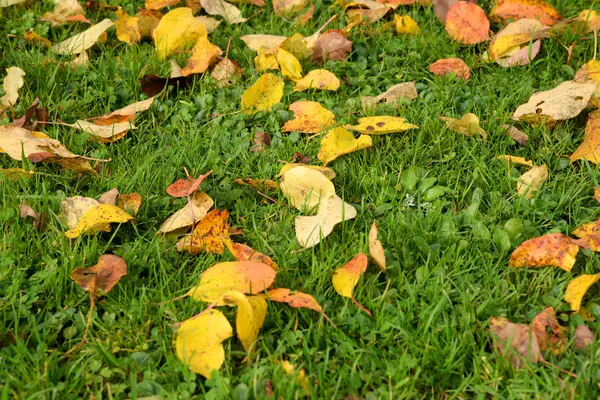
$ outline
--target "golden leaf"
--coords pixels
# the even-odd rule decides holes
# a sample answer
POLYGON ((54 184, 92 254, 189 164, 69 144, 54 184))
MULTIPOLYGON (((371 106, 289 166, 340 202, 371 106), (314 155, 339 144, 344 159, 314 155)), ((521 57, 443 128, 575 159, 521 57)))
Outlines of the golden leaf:
POLYGON ((280 101, 283 96, 284 83, 282 79, 270 73, 267 73, 258 78, 258 80, 242 94, 242 112, 249 114, 254 114, 261 111, 269 111, 274 105, 280 101))
POLYGON ((357 140, 353 134, 344 128, 339 127, 331 130, 321 139, 321 146, 317 158, 322 161, 325 165, 342 155, 350 153, 373 146, 371 136, 365 135, 361 135, 357 140))
POLYGON ((565 301, 569 303, 572 310, 579 311, 581 307, 582 300, 584 296, 590 287, 600 279, 600 274, 589 275, 585 274, 570 281, 567 287, 565 294, 565 301))
POLYGON ((468 113, 459 119, 448 117, 440 116, 439 118, 445 122, 449 130, 460 133, 466 136, 474 136, 478 135, 482 136, 484 140, 487 138, 487 132, 480 127, 479 123, 479 119, 476 115, 471 113, 468 113))
POLYGON ((192 56, 187 61, 186 65, 181 72, 184 77, 192 74, 199 74, 205 72, 209 67, 222 53, 221 49, 217 46, 211 43, 206 36, 200 36, 192 51, 192 56))
POLYGON ((123 42, 127 43, 131 45, 140 41, 142 36, 139 25, 139 18, 130 16, 126 13, 122 11, 120 6, 116 13, 118 19, 115 23, 116 33, 118 39, 123 42))
POLYGON ((301 92, 309 89, 324 90, 334 91, 338 89, 340 85, 339 79, 332 73, 326 70, 322 69, 317 69, 309 72, 301 79, 297 81, 293 91, 297 91, 301 92))
POLYGON ((177 244, 178 251, 187 251, 191 254, 198 254, 203 251, 214 254, 222 254, 226 245, 227 247, 231 241, 229 237, 229 227, 228 223, 229 213, 227 210, 222 210, 215 209, 202 218, 192 233, 182 238, 177 244))
POLYGON ((358 119, 358 125, 353 126, 351 125, 345 125, 344 128, 362 133, 362 134, 373 135, 379 135, 397 132, 401 132, 410 129, 418 128, 418 126, 407 122, 405 118, 386 116, 377 116, 373 117, 366 117, 358 119))
POLYGON ((420 30, 416 21, 407 15, 403 16, 399 15, 395 15, 394 20, 396 32, 399 34, 406 34, 410 35, 419 34, 420 30))
POLYGON ((99 204, 87 210, 72 229, 66 232, 65 231, 65 236, 72 239, 77 237, 84 233, 97 231, 99 228, 111 223, 123 223, 134 219, 134 217, 115 205, 105 204, 99 204))
POLYGON ((259 332, 264 323, 267 313, 267 304, 264 298, 260 296, 247 296, 240 292, 233 291, 223 295, 223 301, 229 304, 237 305, 236 326, 237 334, 245 350, 250 353, 258 337, 259 332))
POLYGON ((325 108, 319 103, 311 101, 301 100, 291 104, 289 108, 294 114, 294 119, 286 122, 282 128, 282 132, 290 132, 295 131, 303 133, 318 133, 336 123, 334 114, 325 108))
POLYGON ((509 261, 509 266, 514 267, 534 267, 555 266, 569 272, 575 263, 577 254, 579 250, 579 246, 573 244, 571 238, 561 233, 552 233, 528 240, 522 243, 512 254, 509 261))
POLYGON ((199 38, 207 36, 207 31, 203 24, 194 18, 191 8, 181 7, 169 11, 160 21, 152 33, 153 38, 159 58, 163 60, 176 51, 186 49, 197 43, 199 38))

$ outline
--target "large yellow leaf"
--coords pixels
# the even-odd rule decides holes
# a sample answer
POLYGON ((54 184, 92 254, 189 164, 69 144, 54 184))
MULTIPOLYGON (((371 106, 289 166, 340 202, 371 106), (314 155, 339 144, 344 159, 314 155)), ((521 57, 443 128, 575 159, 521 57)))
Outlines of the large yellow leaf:
POLYGON ((514 267, 534 267, 555 266, 569 272, 575 263, 579 248, 577 245, 572 243, 572 239, 565 235, 560 233, 554 233, 531 239, 522 243, 512 254, 509 261, 509 266, 514 267))
POLYGON ((290 132, 294 131, 304 133, 318 133, 336 123, 334 114, 320 104, 316 102, 304 100, 300 100, 291 104, 289 108, 294 114, 294 119, 286 122, 282 128, 282 132, 290 132))
MULTIPOLYGON (((88 210, 100 204, 98 201, 92 198, 80 196, 75 196, 62 199, 60 205, 61 211, 58 217, 64 223, 71 229, 72 229, 76 226, 78 222, 88 210)), ((110 230, 110 225, 102 225, 99 229, 106 231, 110 230)))
POLYGON ((318 171, 304 166, 300 166, 286 171, 282 176, 280 187, 283 193, 289 201, 290 205, 301 211, 305 209, 311 210, 322 202, 335 194, 335 189, 332 182, 324 175, 318 171))
POLYGON ((183 76, 187 76, 191 74, 197 74, 205 72, 209 67, 222 53, 221 49, 217 46, 211 43, 206 36, 200 36, 192 51, 192 56, 187 61, 186 65, 181 72, 183 76))
POLYGON ((274 105, 280 101, 283 96, 284 83, 282 79, 270 73, 266 73, 259 78, 254 84, 243 93, 242 98, 242 110, 244 113, 253 114, 258 112, 271 110, 274 105))
POLYGON ((468 113, 459 119, 448 117, 440 116, 439 118, 445 122, 449 130, 460 133, 466 136, 475 136, 479 135, 483 137, 483 139, 487 139, 487 132, 480 127, 479 123, 479 119, 476 115, 471 113, 468 113))
POLYGON ((301 92, 309 89, 324 90, 334 91, 338 89, 340 85, 340 81, 334 74, 329 71, 322 69, 317 69, 309 72, 301 79, 297 81, 294 87, 294 91, 299 91, 301 92))
POLYGON ((65 231, 65 236, 72 239, 77 237, 86 232, 92 232, 97 231, 99 227, 107 226, 105 224, 116 223, 123 223, 134 219, 134 217, 115 205, 107 204, 99 204, 87 210, 72 229, 66 232, 65 231))
POLYGON ((118 39, 123 42, 127 43, 131 45, 140 41, 141 39, 141 31, 139 25, 139 18, 130 16, 126 13, 122 11, 120 6, 116 13, 118 19, 115 23, 116 33, 118 39))
POLYGON ((262 263, 251 261, 236 261, 219 263, 209 268, 201 274, 199 284, 188 292, 191 297, 198 301, 215 303, 218 305, 224 305, 223 296, 228 293, 234 291, 240 292, 246 294, 255 294, 263 291, 271 286, 275 278, 276 272, 272 267, 262 263))
POLYGON ((277 177, 282 177, 289 169, 300 167, 304 167, 315 170, 323 174, 327 179, 331 180, 336 177, 336 173, 331 168, 322 166, 310 165, 299 163, 285 163, 281 169, 277 177))
POLYGON ((318 214, 314 216, 298 216, 295 220, 295 230, 297 240, 302 247, 307 248, 313 247, 330 234, 338 223, 355 218, 357 214, 356 209, 351 205, 346 203, 336 195, 334 195, 321 202, 318 214))
POLYGON ((254 59, 255 68, 257 72, 262 72, 272 70, 279 70, 279 64, 276 56, 278 49, 271 49, 262 47, 257 50, 257 55, 254 59))
POLYGON ((405 118, 386 116, 376 116, 374 117, 366 117, 358 119, 358 125, 353 126, 349 125, 344 126, 344 128, 362 133, 362 134, 373 135, 378 135, 404 131, 411 129, 418 128, 418 126, 407 122, 405 118))
POLYGON ((18 91, 24 84, 23 78, 26 74, 23 70, 17 67, 11 67, 6 69, 7 74, 3 81, 3 89, 5 94, 0 98, 0 105, 2 106, 11 107, 15 105, 19 97, 18 91))
POLYGON ((584 296, 590 287, 600 279, 600 274, 589 275, 585 274, 572 280, 568 285, 565 294, 565 301, 569 303, 572 310, 579 311, 581 307, 582 300, 584 296))
POLYGON ((276 51, 276 59, 278 63, 283 76, 289 79, 294 82, 297 82, 302 79, 302 68, 299 61, 294 55, 289 52, 281 48, 276 51))
POLYGON ((186 49, 197 43, 199 38, 207 35, 206 29, 202 23, 195 19, 191 9, 186 7, 181 7, 170 11, 161 19, 158 25, 154 30, 152 35, 159 58, 164 59, 171 55, 173 52, 186 49))
POLYGON ((410 35, 419 34, 420 30, 416 21, 407 15, 401 16, 403 15, 395 15, 394 20, 396 33, 401 34, 406 34, 410 35))
POLYGON ((94 25, 87 30, 52 46, 51 50, 58 54, 79 54, 90 48, 99 40, 101 35, 109 28, 115 24, 109 19, 104 19, 104 20, 95 25, 94 25))
POLYGON ((267 304, 264 298, 260 296, 247 296, 240 292, 233 291, 224 295, 223 299, 227 304, 237 305, 236 326, 237 334, 245 349, 249 353, 253 351, 253 347, 258 337, 259 332, 264 323, 267 313, 267 304))
POLYGON ((211 377, 211 371, 217 370, 222 366, 225 356, 224 349, 221 342, 233 335, 233 331, 231 326, 224 315, 219 310, 211 309, 196 317, 184 321, 178 330, 175 345, 178 358, 194 372, 202 375, 208 379, 211 377))
POLYGON ((361 135, 357 140, 353 134, 344 128, 339 127, 331 130, 321 139, 321 146, 317 158, 322 161, 325 165, 342 155, 370 147, 372 146, 372 138, 367 135, 361 135))
POLYGON ((570 157, 571 162, 584 159, 592 163, 596 164, 600 163, 600 111, 595 111, 589 114, 586 126, 584 138, 583 142, 579 146, 570 157))
POLYGON ((517 194, 522 195, 529 199, 535 197, 535 193, 548 178, 548 170, 547 166, 544 165, 540 166, 535 166, 521 176, 517 182, 517 194))
POLYGON ((177 244, 178 251, 187 251, 192 254, 197 254, 204 252, 215 254, 222 254, 224 250, 231 242, 229 235, 229 227, 228 223, 229 213, 227 210, 221 210, 215 209, 202 218, 192 233, 182 238, 177 244))

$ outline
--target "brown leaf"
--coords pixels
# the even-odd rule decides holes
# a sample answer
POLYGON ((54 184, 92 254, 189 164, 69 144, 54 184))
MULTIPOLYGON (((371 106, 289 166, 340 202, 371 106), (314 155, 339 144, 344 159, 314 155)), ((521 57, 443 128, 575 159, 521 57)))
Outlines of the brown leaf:
POLYGON ((522 243, 512 254, 509 261, 509 266, 514 267, 533 267, 556 266, 568 272, 571 270, 575 262, 580 247, 572 243, 572 239, 566 235, 559 233, 552 233, 528 240, 522 243))
POLYGON ((117 202, 117 206, 130 214, 135 216, 139 210, 142 203, 142 197, 137 193, 131 193, 127 194, 120 195, 117 202))
POLYGON ((244 244, 238 243, 232 243, 230 249, 235 258, 241 261, 253 261, 262 263, 268 265, 274 269, 278 268, 277 264, 269 257, 255 250, 249 246, 244 244))
MULTIPOLYGON (((33 117, 37 115, 38 107, 40 100, 38 96, 26 111, 24 115, 20 118, 13 120, 13 126, 21 128, 25 128, 25 126, 33 117)), ((47 110, 46 115, 47 117, 47 110)), ((47 121, 42 121, 45 122, 47 121)))
POLYGON ((572 242, 583 248, 587 248, 591 250, 596 252, 600 251, 600 228, 598 227, 596 222, 591 222, 582 225, 578 227, 570 233, 580 239, 578 240, 573 240, 572 242))
POLYGON ((534 363, 544 360, 540 350, 537 338, 531 331, 528 325, 520 324, 515 324, 502 317, 493 317, 490 321, 492 336, 495 338, 494 345, 501 355, 510 357, 513 368, 521 368, 525 366, 525 360, 534 363))
POLYGON ((308 164, 312 162, 312 157, 304 155, 299 152, 295 152, 292 157, 291 163, 292 162, 293 163, 308 164))
POLYGON ((535 317, 531 323, 531 328, 537 339, 540 350, 552 350, 556 355, 563 351, 567 341, 567 329, 561 326, 558 321, 554 309, 551 307, 547 307, 535 317))
POLYGON ((509 136, 518 143, 522 146, 526 147, 527 145, 528 147, 528 135, 511 125, 505 124, 503 126, 506 130, 506 135, 509 136))
POLYGON ((291 307, 296 308, 306 308, 311 309, 320 313, 335 327, 335 325, 323 311, 321 306, 312 295, 297 291, 295 291, 292 295, 290 289, 284 288, 277 288, 268 291, 268 295, 267 299, 271 301, 286 303, 291 307))
POLYGON ((162 78, 158 76, 151 74, 147 74, 139 80, 141 87, 142 92, 148 96, 148 97, 152 97, 160 93, 167 87, 175 87, 176 90, 183 89, 181 90, 187 89, 188 85, 193 81, 193 77, 189 76, 190 77, 162 78))
POLYGON ((41 220, 41 214, 36 212, 32 207, 25 203, 22 203, 20 209, 20 217, 23 218, 31 217, 34 221, 34 225, 36 228, 39 227, 41 220))
POLYGON ((174 197, 187 197, 193 194, 197 190, 200 185, 213 171, 212 170, 207 173, 203 175, 201 175, 196 179, 189 177, 186 179, 180 179, 175 182, 168 187, 166 191, 170 195, 174 197))
POLYGON ((429 71, 434 74, 440 76, 445 76, 452 73, 455 73, 457 77, 464 79, 466 82, 470 77, 470 71, 468 66, 462 59, 458 58, 450 58, 446 59, 441 59, 437 61, 429 66, 429 71))
POLYGON ((254 144, 250 149, 251 152, 264 152, 269 145, 271 140, 269 135, 265 132, 261 131, 255 133, 254 138, 254 144))
POLYGON ((127 266, 122 258, 115 255, 102 255, 99 259, 97 264, 91 267, 83 268, 77 268, 70 273, 70 278, 78 284, 82 288, 87 291, 94 287, 104 293, 108 293, 119 281, 123 276, 127 275, 127 266))
POLYGON ((338 61, 345 61, 352 50, 352 42, 346 38, 345 32, 337 30, 328 30, 317 39, 314 46, 312 60, 315 62, 323 63, 329 60, 338 61))
POLYGON ((575 334, 574 347, 577 349, 583 349, 589 345, 594 343, 595 339, 594 334, 586 325, 580 325, 575 329, 575 334))
POLYGON ((114 188, 109 191, 102 194, 98 199, 98 203, 103 204, 110 204, 115 205, 117 200, 118 195, 119 197, 119 192, 117 188, 114 188))
POLYGON ((276 182, 272 180, 268 179, 256 179, 248 178, 244 179, 238 178, 235 181, 236 184, 244 185, 248 185, 260 190, 267 191, 272 190, 276 190, 278 186, 276 182))

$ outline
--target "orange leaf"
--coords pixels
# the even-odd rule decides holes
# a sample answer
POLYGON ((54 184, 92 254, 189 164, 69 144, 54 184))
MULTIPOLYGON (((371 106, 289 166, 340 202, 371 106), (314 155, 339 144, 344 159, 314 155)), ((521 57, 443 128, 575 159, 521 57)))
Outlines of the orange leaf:
POLYGON ((532 267, 555 266, 569 272, 572 268, 576 260, 576 256, 580 247, 572 243, 572 239, 565 235, 560 233, 552 233, 528 240, 521 244, 513 253, 510 258, 509 263, 510 267, 532 267))
POLYGON ((117 203, 117 206, 121 208, 132 215, 136 215, 141 205, 142 201, 142 197, 137 193, 130 193, 128 194, 119 195, 117 203))
POLYGON ((459 77, 467 81, 470 77, 470 71, 468 66, 462 59, 458 58, 449 58, 447 59, 441 59, 437 61, 429 66, 429 71, 434 74, 440 76, 445 76, 451 73, 455 73, 459 77))
POLYGON ((591 222, 582 225, 578 227, 570 233, 580 239, 578 240, 573 240, 572 242, 583 248, 587 248, 595 252, 600 251, 600 227, 597 226, 597 222, 591 222))
POLYGON ((267 256, 263 254, 244 244, 238 243, 231 243, 230 249, 235 258, 241 261, 253 261, 263 263, 270 266, 274 269, 278 268, 277 264, 273 261, 267 256))
POLYGON ((490 15, 501 19, 505 21, 509 19, 517 20, 526 18, 531 19, 536 19, 547 25, 552 25, 560 21, 562 18, 556 9, 543 0, 499 0, 496 5, 492 10, 490 15))
POLYGON ((537 338, 538 343, 541 350, 552 350, 556 355, 563 351, 567 341, 566 334, 567 330, 559 324, 554 309, 551 307, 547 307, 532 320, 531 327, 533 332, 537 338))
POLYGON ((213 172, 211 169, 207 174, 201 175, 195 179, 188 177, 188 179, 180 179, 178 180, 167 188, 167 193, 174 197, 186 197, 192 195, 198 188, 205 178, 209 176, 213 172))
POLYGON ((222 254, 224 250, 225 246, 230 246, 231 241, 229 237, 229 227, 228 223, 229 213, 226 209, 222 211, 214 209, 205 216, 198 224, 192 233, 181 239, 177 244, 177 249, 181 251, 185 250, 192 254, 197 254, 203 251, 215 254, 222 254))
POLYGON ((119 281, 123 276, 127 275, 127 267, 123 259, 114 255, 102 255, 99 259, 97 264, 91 267, 83 268, 77 268, 70 273, 70 278, 78 284, 82 288, 87 291, 93 288, 98 289, 107 294, 119 281))
POLYGON ((477 44, 485 41, 489 39, 489 34, 490 26, 489 21, 483 10, 475 4, 464 1, 460 1, 451 6, 446 16, 445 28, 449 35, 456 41, 462 44, 477 44))
POLYGON ((292 294, 290 294, 290 289, 284 288, 277 288, 268 291, 268 300, 277 302, 286 303, 291 307, 296 308, 304 308, 311 309, 320 313, 334 326, 335 326, 328 316, 324 313, 322 308, 313 296, 302 292, 296 291, 292 294))
POLYGON ((596 164, 600 163, 600 111, 595 111, 589 114, 585 131, 584 140, 570 157, 571 162, 585 159, 592 163, 596 164))
POLYGON ((342 296, 350 298, 355 304, 359 308, 364 311, 370 316, 372 316, 370 312, 356 301, 353 294, 353 290, 360 278, 367 268, 368 259, 365 253, 359 253, 351 260, 343 266, 337 269, 333 274, 332 281, 335 291, 342 296))

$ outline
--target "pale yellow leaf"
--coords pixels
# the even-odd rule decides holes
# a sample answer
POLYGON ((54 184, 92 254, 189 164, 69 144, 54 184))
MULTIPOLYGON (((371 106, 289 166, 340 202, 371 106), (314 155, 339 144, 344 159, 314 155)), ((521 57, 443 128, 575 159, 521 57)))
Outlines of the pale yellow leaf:
POLYGON ((23 77, 27 74, 23 70, 17 67, 10 67, 6 69, 7 74, 3 81, 3 85, 4 95, 0 99, 0 105, 8 107, 12 107, 16 104, 19 97, 18 90, 23 87, 24 83, 23 77))
POLYGON ((169 217, 161 226, 156 234, 162 234, 172 232, 181 229, 190 227, 195 223, 202 219, 214 204, 213 199, 203 192, 196 192, 189 203, 169 217))
POLYGON ((75 35, 68 39, 56 44, 51 47, 52 51, 58 54, 79 54, 87 50, 97 43, 106 30, 113 26, 115 24, 109 19, 105 19, 85 31, 75 35))
POLYGON ((134 219, 134 217, 115 205, 105 204, 99 204, 88 209, 78 221, 76 225, 69 231, 65 232, 65 236, 72 239, 77 237, 86 232, 95 232, 99 228, 111 223, 123 223, 134 219))
POLYGON ((548 178, 548 170, 547 166, 544 165, 540 166, 535 166, 525 173, 520 177, 517 183, 517 195, 525 195, 526 198, 530 199, 534 197, 535 193, 548 178))
POLYGON ((357 214, 356 209, 351 205, 346 203, 336 195, 334 195, 321 202, 318 214, 314 216, 298 216, 295 220, 295 230, 297 240, 302 247, 307 248, 313 247, 330 234, 338 223, 355 218, 357 214))
POLYGON ((301 211, 305 209, 311 210, 315 207, 335 194, 335 189, 332 182, 326 176, 320 172, 305 166, 300 166, 286 171, 281 178, 280 187, 283 193, 289 201, 290 205, 301 211))
POLYGON ((369 235, 369 254, 376 265, 381 271, 386 272, 386 259, 383 247, 381 242, 378 238, 378 226, 375 220, 370 228, 369 235))

